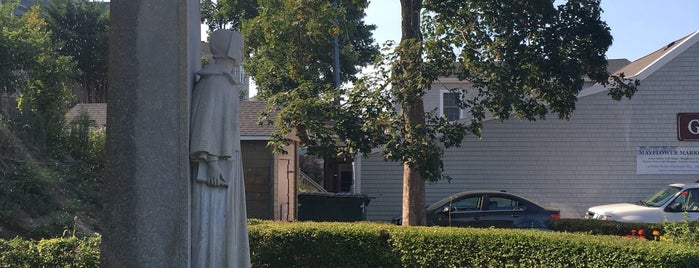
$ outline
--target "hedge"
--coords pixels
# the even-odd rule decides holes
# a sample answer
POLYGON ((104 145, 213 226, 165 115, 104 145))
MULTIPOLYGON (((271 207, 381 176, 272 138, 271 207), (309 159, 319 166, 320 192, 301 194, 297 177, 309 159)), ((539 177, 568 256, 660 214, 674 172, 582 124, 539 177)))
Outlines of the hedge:
MULTIPOLYGON (((668 242, 624 238, 617 235, 591 235, 587 233, 572 233, 552 231, 461 228, 441 227, 402 227, 389 224, 363 222, 353 223, 279 222, 250 220, 249 228, 252 267, 574 267, 695 267, 699 260, 699 247, 668 242)), ((10 240, 0 240, 0 267, 98 267, 100 236, 80 238, 73 237, 37 240, 25 240, 18 238, 10 240)), ((595 222, 582 222, 584 226, 595 222)))
POLYGON ((0 239, 0 267, 99 267, 99 247, 101 240, 100 236, 79 238, 75 237, 46 239, 38 240, 26 240, 19 238, 15 238, 11 240, 6 240, 0 239))
POLYGON ((373 223, 324 223, 304 222, 298 223, 260 222, 249 226, 253 267, 695 267, 699 260, 699 248, 666 242, 651 241, 640 239, 628 239, 616 236, 597 236, 581 233, 568 233, 548 231, 433 227, 405 227, 373 223))

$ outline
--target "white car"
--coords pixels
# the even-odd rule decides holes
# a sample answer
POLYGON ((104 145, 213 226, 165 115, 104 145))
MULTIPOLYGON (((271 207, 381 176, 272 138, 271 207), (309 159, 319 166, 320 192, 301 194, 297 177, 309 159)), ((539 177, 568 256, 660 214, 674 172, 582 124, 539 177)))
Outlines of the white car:
POLYGON ((652 223, 675 222, 684 220, 684 212, 687 212, 688 218, 691 221, 699 220, 699 183, 675 183, 647 198, 635 204, 627 203, 612 204, 590 207, 586 213, 585 218, 624 222, 639 222, 652 223))

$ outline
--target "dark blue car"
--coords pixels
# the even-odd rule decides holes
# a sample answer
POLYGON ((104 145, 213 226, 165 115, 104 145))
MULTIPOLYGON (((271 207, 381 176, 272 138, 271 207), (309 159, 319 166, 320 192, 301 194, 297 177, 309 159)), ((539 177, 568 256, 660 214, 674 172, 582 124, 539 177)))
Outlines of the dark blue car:
MULTIPOLYGON (((445 198, 431 205, 426 208, 427 225, 432 226, 486 227, 507 228, 524 228, 549 229, 552 220, 560 218, 560 211, 555 209, 547 209, 526 198, 503 191, 465 191, 445 198)), ((397 224, 401 224, 401 220, 399 216, 392 221, 397 224)))

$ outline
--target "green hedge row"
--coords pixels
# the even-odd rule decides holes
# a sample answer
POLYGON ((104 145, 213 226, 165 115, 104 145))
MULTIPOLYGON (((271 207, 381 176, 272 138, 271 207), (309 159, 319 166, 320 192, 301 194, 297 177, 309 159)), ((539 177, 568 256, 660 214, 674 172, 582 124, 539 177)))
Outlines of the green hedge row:
POLYGON ((586 233, 596 235, 608 235, 623 236, 630 235, 633 230, 644 230, 643 234, 647 239, 652 240, 653 236, 653 231, 657 231, 662 234, 664 232, 664 228, 663 224, 649 223, 631 223, 611 221, 607 221, 588 219, 578 219, 570 218, 568 219, 561 219, 553 221, 552 228, 554 231, 565 232, 586 233))
POLYGON ((253 267, 260 267, 695 267, 699 260, 699 248, 669 243, 608 236, 596 236, 580 233, 568 233, 532 230, 519 230, 425 227, 407 228, 385 224, 367 223, 323 223, 303 222, 297 223, 259 222, 249 226, 253 267))
POLYGON ((18 238, 7 240, 0 239, 0 267, 99 267, 99 247, 101 240, 100 236, 78 238, 74 237, 46 239, 38 240, 26 240, 18 238))
MULTIPOLYGON (((249 226, 250 244, 253 267, 695 267, 699 260, 699 247, 660 241, 650 241, 642 239, 628 239, 617 236, 590 235, 590 230, 585 233, 572 233, 548 231, 431 227, 414 227, 408 228, 389 224, 362 222, 354 223, 279 222, 251 220, 249 226)), ((100 236, 83 238, 74 237, 36 240, 24 240, 17 238, 10 240, 0 240, 0 267, 98 267, 100 236)), ((580 224, 569 222, 564 226, 582 226, 596 223, 584 221, 580 224)), ((612 229, 617 227, 602 227, 612 229)))

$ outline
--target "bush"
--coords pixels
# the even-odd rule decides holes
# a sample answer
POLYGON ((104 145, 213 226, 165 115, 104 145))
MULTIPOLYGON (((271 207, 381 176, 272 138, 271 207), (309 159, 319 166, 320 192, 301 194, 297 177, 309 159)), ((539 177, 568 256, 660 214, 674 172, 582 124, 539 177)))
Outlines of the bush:
POLYGON ((596 235, 604 235, 625 236, 631 234, 631 230, 646 230, 643 235, 649 240, 653 240, 653 231, 663 231, 663 224, 647 223, 631 223, 590 219, 575 219, 571 218, 569 219, 564 219, 554 220, 552 223, 552 228, 554 231, 565 232, 579 232, 596 235))
POLYGON ((693 247, 670 243, 633 239, 624 239, 612 236, 593 236, 581 233, 576 234, 533 230, 479 229, 471 228, 429 227, 404 227, 385 224, 365 223, 314 223, 310 222, 296 223, 258 222, 249 227, 253 267, 694 267, 699 261, 699 250, 693 247))
POLYGON ((695 246, 699 246, 699 221, 690 221, 688 212, 683 212, 683 221, 677 222, 668 222, 663 225, 664 235, 664 239, 671 241, 675 243, 688 245, 695 246))
POLYGON ((256 222, 249 226, 252 267, 400 267, 397 255, 392 253, 388 240, 389 235, 384 225, 365 223, 325 223, 303 222, 290 223, 278 222, 256 222))
MULTIPOLYGON (((699 260, 699 249, 693 246, 659 241, 649 241, 641 239, 628 239, 612 236, 594 236, 581 233, 567 233, 531 230, 486 229, 441 227, 406 227, 384 224, 363 222, 353 223, 278 222, 250 220, 249 227, 252 267, 695 267, 699 260)), ((47 239, 36 241, 16 238, 8 241, 0 239, 0 267, 98 267, 100 236, 79 238, 74 237, 47 239)))
POLYGON ((14 220, 20 212, 27 213, 32 216, 46 215, 55 209, 56 205, 52 189, 51 176, 48 172, 40 170, 33 164, 26 163, 21 166, 15 167, 8 171, 4 179, 0 180, 0 219, 11 225, 15 224, 14 220))
POLYGON ((73 237, 63 238, 43 239, 38 241, 16 238, 8 241, 0 239, 0 267, 99 267, 99 245, 101 241, 101 236, 99 236, 81 238, 73 237))
POLYGON ((688 216, 685 211, 685 220, 678 222, 666 222, 661 224, 651 223, 631 223, 585 219, 565 219, 555 220, 552 225, 553 230, 561 232, 579 232, 596 235, 610 235, 627 237, 642 238, 649 240, 662 240, 694 246, 699 246, 699 221, 689 221, 688 216))

